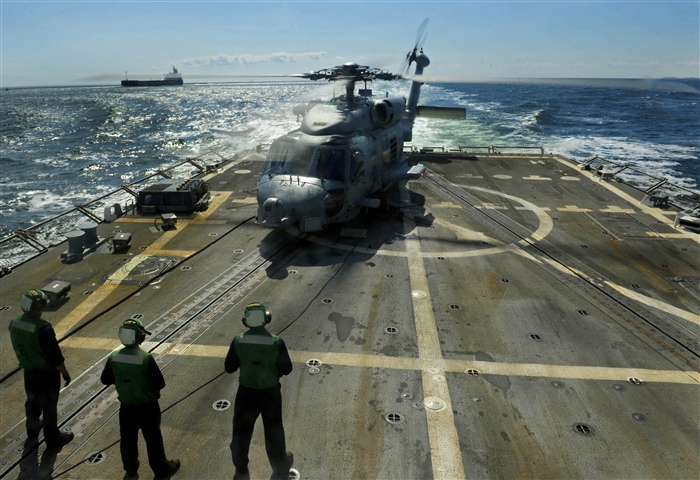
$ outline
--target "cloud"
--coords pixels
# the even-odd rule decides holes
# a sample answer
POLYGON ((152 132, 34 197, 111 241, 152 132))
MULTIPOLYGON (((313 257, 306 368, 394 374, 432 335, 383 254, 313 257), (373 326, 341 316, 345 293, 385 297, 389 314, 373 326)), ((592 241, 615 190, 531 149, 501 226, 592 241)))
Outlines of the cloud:
POLYGON ((235 55, 231 55, 221 54, 217 55, 186 59, 181 62, 182 67, 198 67, 221 66, 242 65, 268 63, 294 63, 304 61, 313 61, 322 59, 328 54, 326 52, 289 53, 283 52, 277 52, 272 54, 262 55, 245 54, 235 55))

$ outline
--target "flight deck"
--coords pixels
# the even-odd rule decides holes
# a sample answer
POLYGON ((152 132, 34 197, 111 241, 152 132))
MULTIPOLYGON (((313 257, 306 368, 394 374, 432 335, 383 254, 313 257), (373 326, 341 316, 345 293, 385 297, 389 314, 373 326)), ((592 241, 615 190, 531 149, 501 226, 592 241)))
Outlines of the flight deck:
MULTIPOLYGON (((294 466, 300 479, 617 478, 696 478, 700 477, 700 242, 698 232, 673 225, 680 210, 672 205, 649 205, 644 192, 559 155, 412 151, 407 161, 426 165, 426 175, 391 190, 390 206, 318 232, 261 228, 257 223, 256 182, 265 154, 251 151, 223 161, 197 176, 210 184, 209 206, 205 211, 177 215, 177 222, 165 229, 158 215, 139 215, 125 204, 122 215, 97 225, 97 238, 106 240, 80 258, 67 258, 65 243, 48 248, 0 279, 2 298, 0 302, 0 478, 124 479, 119 449, 118 403, 114 389, 98 381, 108 354, 121 346, 116 333, 123 320, 137 316, 152 333, 142 347, 154 355, 168 385, 161 391, 162 427, 167 455, 183 462, 174 479, 230 479, 234 472, 229 446, 238 373, 224 373, 224 358, 234 336, 245 329, 240 320, 248 302, 263 302, 273 315, 268 330, 283 337, 295 366, 291 375, 281 378, 286 448, 294 453, 294 466), (23 378, 7 334, 9 320, 20 314, 19 301, 25 291, 58 283, 70 283, 70 294, 51 303, 44 316, 54 327, 73 380, 61 393, 58 406, 60 430, 73 432, 76 438, 55 455, 44 455, 45 444, 26 450, 23 378), (130 238, 129 245, 115 250, 113 238, 130 238)), ((251 478, 270 478, 260 421, 249 452, 251 478)), ((152 478, 142 438, 140 478, 152 478)))

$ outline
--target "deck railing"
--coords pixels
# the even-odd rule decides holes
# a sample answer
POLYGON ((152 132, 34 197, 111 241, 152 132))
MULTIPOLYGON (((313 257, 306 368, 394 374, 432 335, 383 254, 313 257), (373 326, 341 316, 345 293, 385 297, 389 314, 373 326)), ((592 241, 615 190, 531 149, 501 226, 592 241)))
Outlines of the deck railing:
POLYGON ((7 237, 0 240, 0 269, 13 268, 54 247, 66 241, 65 233, 75 230, 79 230, 81 224, 86 222, 103 223, 105 210, 119 205, 119 209, 125 214, 134 213, 136 190, 157 183, 160 178, 185 178, 195 176, 214 169, 223 161, 219 160, 215 163, 208 163, 199 159, 188 159, 179 163, 152 173, 83 204, 76 205, 72 208, 25 229, 19 229, 7 237))
POLYGON ((466 146, 460 145, 455 149, 447 149, 443 146, 432 146, 419 148, 412 145, 410 146, 404 145, 404 152, 409 153, 448 153, 452 152, 457 153, 480 154, 492 155, 499 154, 514 154, 523 155, 532 154, 541 155, 545 154, 544 147, 540 146, 499 146, 495 145, 483 146, 466 146))

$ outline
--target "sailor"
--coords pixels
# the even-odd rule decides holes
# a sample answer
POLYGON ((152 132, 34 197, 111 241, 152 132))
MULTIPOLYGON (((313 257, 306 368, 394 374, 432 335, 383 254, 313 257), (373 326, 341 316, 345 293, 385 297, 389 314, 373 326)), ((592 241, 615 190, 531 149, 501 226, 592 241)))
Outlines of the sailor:
POLYGON ((141 429, 147 446, 149 464, 157 479, 163 479, 176 472, 180 467, 179 459, 167 460, 164 449, 163 438, 160 430, 161 414, 159 403, 160 392, 165 386, 165 381, 154 358, 139 347, 149 333, 138 319, 132 318, 125 321, 119 329, 119 338, 125 348, 114 351, 109 357, 101 375, 101 382, 106 385, 115 385, 121 405, 119 415, 121 441, 120 446, 123 466, 128 476, 136 477, 140 464, 138 457, 138 430, 141 429))
POLYGON ((249 448, 257 416, 262 415, 265 437, 266 451, 273 471, 271 479, 275 480, 288 479, 293 462, 293 454, 286 451, 285 436, 282 420, 282 405, 280 377, 292 372, 292 363, 285 344, 281 338, 268 332, 265 327, 271 320, 271 314, 262 303, 251 303, 246 307, 242 321, 249 330, 234 337, 225 360, 225 371, 233 374, 240 366, 239 385, 234 406, 232 441, 230 445, 233 463, 236 469, 234 479, 248 479, 249 448))
POLYGON ((22 297, 20 305, 24 313, 11 321, 9 327, 12 345, 20 366, 24 371, 25 390, 27 397, 25 404, 27 437, 31 440, 37 439, 42 425, 40 418, 43 412, 43 426, 45 440, 48 448, 59 448, 70 442, 75 437, 72 432, 60 432, 57 423, 57 406, 62 375, 65 382, 64 387, 70 384, 71 378, 67 369, 52 326, 40 317, 48 305, 48 297, 39 289, 26 292, 22 297))

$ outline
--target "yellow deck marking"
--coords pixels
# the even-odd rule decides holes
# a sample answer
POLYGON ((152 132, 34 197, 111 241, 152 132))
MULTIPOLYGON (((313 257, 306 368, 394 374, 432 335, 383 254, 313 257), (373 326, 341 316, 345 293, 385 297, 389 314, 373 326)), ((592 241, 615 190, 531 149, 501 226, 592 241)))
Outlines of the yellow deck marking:
POLYGON ((523 177, 522 176, 523 180, 542 181, 551 181, 552 179, 548 177, 543 177, 536 175, 532 175, 528 177, 523 177))
POLYGON ((592 209, 588 208, 580 208, 575 205, 567 205, 563 208, 557 208, 558 211, 563 212, 584 213, 588 212, 592 212, 592 209))
POLYGON ((599 210, 600 212, 605 213, 621 213, 634 214, 635 210, 631 209, 627 209, 617 206, 613 205, 609 205, 608 208, 599 210))
MULTIPOLYGON (((444 408, 437 410, 425 409, 428 429, 434 479, 465 479, 464 471, 448 386, 444 372, 442 355, 423 258, 421 254, 419 239, 415 236, 416 224, 412 219, 404 218, 405 231, 414 232, 414 235, 406 238, 406 249, 411 289, 413 293, 412 297, 419 355, 422 360, 427 361, 432 367, 422 370, 422 378, 424 397, 437 397, 445 403, 444 408)), ((407 189, 402 189, 402 197, 408 197, 407 189)))
MULTIPOLYGON (((673 221, 666 217, 667 213, 657 208, 650 207, 641 203, 633 197, 627 194, 617 187, 612 183, 600 180, 594 173, 586 171, 581 171, 581 175, 586 175, 588 178, 611 191, 628 202, 632 205, 636 205, 640 210, 667 225, 673 226, 673 221)), ((700 244, 700 235, 689 233, 679 229, 679 235, 682 235, 682 238, 691 239, 700 244)), ((552 157, 557 161, 571 168, 576 168, 576 165, 556 155, 552 157)))
POLYGON ((104 284, 99 287, 89 296, 77 306, 55 325, 54 328, 57 338, 64 336, 67 332, 84 318, 101 302, 115 290, 119 286, 116 284, 104 284))
POLYGON ((626 296, 637 301, 662 311, 699 325, 700 325, 700 315, 676 307, 662 301, 651 298, 618 285, 609 281, 605 281, 606 284, 626 296))
POLYGON ((145 251, 148 255, 153 256, 173 256, 185 258, 190 256, 197 252, 196 250, 159 250, 156 252, 151 252, 147 248, 145 251))
POLYGON ((257 204, 257 198, 255 197, 246 197, 242 199, 233 199, 232 198, 231 203, 242 204, 257 204))
MULTIPOLYGON (((319 359, 323 364, 362 368, 378 368, 402 370, 425 371, 434 376, 437 367, 445 372, 466 374, 468 369, 475 369, 482 374, 522 377, 603 381, 625 381, 633 377, 649 383, 659 383, 700 385, 700 373, 695 371, 649 369, 632 367, 611 367, 493 362, 470 360, 435 360, 405 357, 393 357, 378 355, 288 350, 293 363, 305 364, 308 359, 319 359)), ((167 350, 173 354, 195 357, 224 359, 230 346, 162 343, 158 350, 167 350)), ((120 347, 121 343, 115 339, 104 339, 72 336, 60 344, 62 348, 112 351, 120 347)), ((148 349, 148 343, 143 346, 148 349)))
POLYGON ((163 246, 178 234, 189 224, 200 224, 206 222, 208 217, 230 196, 232 192, 213 192, 214 196, 207 211, 203 212, 191 221, 182 222, 178 229, 166 231, 148 247, 149 253, 135 256, 124 266, 111 275, 109 279, 55 325, 56 334, 59 339, 84 318, 100 303, 111 294, 128 275, 133 268, 151 256, 160 255, 158 256, 169 255, 181 257, 186 257, 194 253, 194 251, 182 251, 162 250, 163 246))

